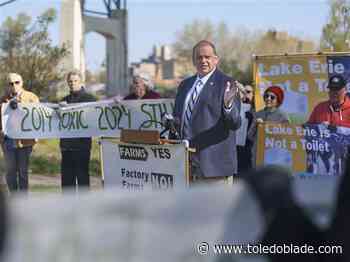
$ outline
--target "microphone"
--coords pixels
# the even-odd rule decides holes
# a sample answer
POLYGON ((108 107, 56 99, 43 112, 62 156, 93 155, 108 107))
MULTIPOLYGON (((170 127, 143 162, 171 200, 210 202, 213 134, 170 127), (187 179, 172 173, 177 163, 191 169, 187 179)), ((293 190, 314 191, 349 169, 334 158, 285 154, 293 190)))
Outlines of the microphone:
POLYGON ((166 113, 165 112, 162 116, 162 123, 165 129, 164 132, 169 130, 175 137, 175 139, 180 139, 180 137, 177 131, 177 127, 180 125, 180 122, 178 118, 174 118, 172 114, 166 113))
POLYGON ((15 92, 11 94, 10 97, 9 104, 11 108, 12 109, 14 110, 18 108, 18 100, 17 95, 19 95, 15 92))

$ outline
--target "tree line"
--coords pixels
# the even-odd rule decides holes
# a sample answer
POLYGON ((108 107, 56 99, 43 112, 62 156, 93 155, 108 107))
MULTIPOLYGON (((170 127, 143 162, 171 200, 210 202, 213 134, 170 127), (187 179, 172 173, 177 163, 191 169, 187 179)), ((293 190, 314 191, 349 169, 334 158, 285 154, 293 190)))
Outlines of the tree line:
MULTIPOLYGON (((256 31, 245 28, 230 30, 224 22, 216 25, 208 20, 196 20, 186 25, 177 33, 173 46, 177 61, 181 66, 183 75, 193 72, 192 59, 192 47, 201 39, 211 40, 216 43, 217 49, 221 58, 220 67, 224 72, 234 77, 245 84, 252 82, 252 55, 323 51, 350 51, 350 3, 346 0, 329 0, 329 15, 327 23, 323 27, 320 41, 299 38, 290 35, 286 32, 280 32, 274 29, 269 29, 265 31, 256 31)), ((0 92, 6 85, 5 72, 17 72, 23 76, 26 88, 49 100, 56 95, 58 83, 63 80, 65 72, 61 65, 62 59, 69 54, 67 46, 55 46, 49 36, 48 27, 58 18, 55 9, 49 9, 33 21, 31 17, 25 14, 20 14, 15 18, 8 17, 0 27, 0 69, 3 73, 0 79, 0 92)))

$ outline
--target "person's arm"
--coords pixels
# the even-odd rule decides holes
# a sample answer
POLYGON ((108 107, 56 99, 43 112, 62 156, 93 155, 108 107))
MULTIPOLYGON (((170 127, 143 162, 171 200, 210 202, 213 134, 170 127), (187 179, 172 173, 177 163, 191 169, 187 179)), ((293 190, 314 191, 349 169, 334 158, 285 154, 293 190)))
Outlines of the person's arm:
POLYGON ((38 97, 39 96, 36 96, 33 92, 32 101, 34 103, 40 103, 40 101, 38 97))

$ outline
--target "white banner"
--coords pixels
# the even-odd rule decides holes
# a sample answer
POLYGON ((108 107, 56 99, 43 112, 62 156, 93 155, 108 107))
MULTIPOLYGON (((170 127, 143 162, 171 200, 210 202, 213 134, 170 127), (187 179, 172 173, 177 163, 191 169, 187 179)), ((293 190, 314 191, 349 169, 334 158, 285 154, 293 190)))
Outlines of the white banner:
POLYGON ((2 125, 4 133, 9 137, 18 139, 33 138, 58 138, 81 137, 92 137, 97 136, 120 137, 120 129, 138 129, 142 125, 143 129, 162 129, 160 122, 162 114, 167 113, 172 114, 174 106, 174 99, 155 99, 153 100, 130 100, 117 103, 111 100, 107 100, 98 102, 71 104, 65 107, 60 107, 56 104, 41 103, 33 104, 18 104, 18 108, 14 110, 6 103, 2 108, 2 125))
POLYGON ((240 117, 241 115, 241 124, 240 128, 236 131, 236 145, 243 146, 245 146, 248 128, 248 120, 246 117, 246 112, 248 112, 251 108, 250 104, 242 103, 241 106, 240 117))
POLYGON ((185 143, 177 144, 151 145, 128 144, 122 143, 118 140, 102 138, 100 141, 102 165, 102 171, 104 178, 104 185, 107 187, 117 187, 131 191, 160 190, 164 190, 176 188, 184 188, 187 186, 186 165, 186 153, 187 147, 185 143))

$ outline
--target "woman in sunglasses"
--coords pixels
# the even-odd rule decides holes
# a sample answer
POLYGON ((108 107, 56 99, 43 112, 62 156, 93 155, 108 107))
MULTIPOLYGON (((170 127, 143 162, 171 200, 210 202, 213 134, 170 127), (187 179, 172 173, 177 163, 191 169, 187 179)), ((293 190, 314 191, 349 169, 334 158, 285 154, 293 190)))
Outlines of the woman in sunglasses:
POLYGON ((289 123, 289 120, 287 115, 278 108, 282 105, 284 98, 284 94, 283 89, 277 86, 271 86, 265 90, 263 97, 265 105, 264 109, 260 110, 261 111, 256 112, 255 117, 257 123, 269 122, 288 123, 289 123))
POLYGON ((265 105, 264 109, 261 110, 255 113, 254 116, 253 123, 250 128, 247 135, 250 140, 254 141, 254 144, 252 148, 252 154, 253 166, 255 166, 256 150, 256 145, 257 125, 261 123, 268 122, 283 123, 288 124, 289 122, 288 116, 282 111, 278 108, 282 105, 284 98, 284 94, 283 89, 278 86, 271 86, 265 90, 263 97, 265 105))

